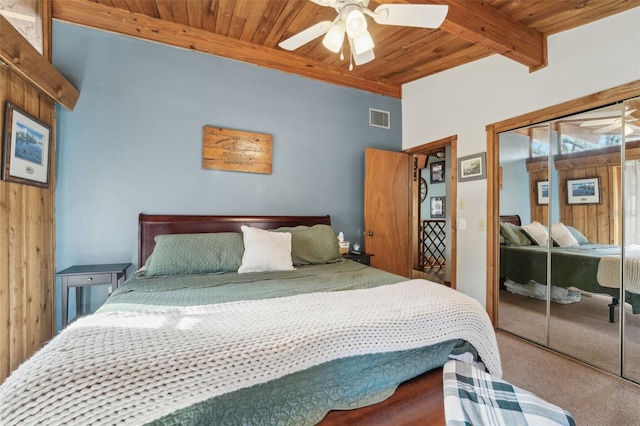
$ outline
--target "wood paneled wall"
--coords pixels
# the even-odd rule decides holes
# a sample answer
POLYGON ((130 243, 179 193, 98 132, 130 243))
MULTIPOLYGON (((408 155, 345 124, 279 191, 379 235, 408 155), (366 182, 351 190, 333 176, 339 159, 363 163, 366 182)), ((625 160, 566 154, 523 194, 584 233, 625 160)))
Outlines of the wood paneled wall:
MULTIPOLYGON (((55 106, 52 100, 42 94, 27 82, 4 66, 0 66, 0 98, 2 113, 0 124, 0 134, 4 134, 4 117, 5 101, 9 100, 28 113, 34 116, 52 128, 52 142, 50 153, 49 188, 45 189, 34 186, 0 181, 0 384, 17 367, 55 334, 55 283, 54 279, 55 257, 54 205, 55 183, 55 106)), ((45 56, 49 57, 50 30, 45 32, 45 56)), ((45 1, 45 21, 50 22, 50 14, 45 1)))

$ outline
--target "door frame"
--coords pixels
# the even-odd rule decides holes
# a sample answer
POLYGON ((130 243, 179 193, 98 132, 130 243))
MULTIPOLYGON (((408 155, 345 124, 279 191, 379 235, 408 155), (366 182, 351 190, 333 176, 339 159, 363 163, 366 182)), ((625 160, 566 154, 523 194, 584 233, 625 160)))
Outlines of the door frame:
MULTIPOLYGON (((454 135, 404 150, 402 152, 412 155, 423 155, 439 148, 450 147, 450 193, 446 196, 452 200, 451 209, 447 209, 450 213, 451 235, 450 234, 451 248, 450 282, 452 290, 457 288, 457 195, 457 135, 454 135)), ((412 200, 410 208, 411 234, 411 246, 409 255, 411 260, 417 257, 419 248, 418 243, 418 236, 419 232, 418 221, 419 205, 418 201, 419 197, 420 185, 419 179, 414 179, 411 176, 411 188, 412 200)))
POLYGON ((508 131, 538 123, 549 121, 565 116, 600 107, 634 97, 640 96, 640 79, 632 82, 566 102, 491 124, 486 126, 487 140, 487 246, 486 309, 494 326, 497 328, 499 296, 499 140, 498 133, 508 131))

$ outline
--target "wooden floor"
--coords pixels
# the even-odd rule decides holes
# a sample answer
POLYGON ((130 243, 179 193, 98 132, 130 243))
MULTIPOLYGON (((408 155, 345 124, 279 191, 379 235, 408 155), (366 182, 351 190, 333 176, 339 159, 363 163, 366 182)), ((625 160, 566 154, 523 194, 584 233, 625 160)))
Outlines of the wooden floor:
POLYGON ((437 368, 402 384, 390 398, 377 404, 353 410, 341 411, 332 411, 318 424, 322 426, 354 425, 367 426, 388 426, 431 425, 436 426, 445 425, 442 368, 437 368))

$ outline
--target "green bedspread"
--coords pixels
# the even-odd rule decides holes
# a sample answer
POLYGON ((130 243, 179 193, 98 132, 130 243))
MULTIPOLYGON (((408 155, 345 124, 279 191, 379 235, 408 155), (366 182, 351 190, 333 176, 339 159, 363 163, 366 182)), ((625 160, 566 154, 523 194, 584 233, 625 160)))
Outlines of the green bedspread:
MULTIPOLYGON (((352 409, 376 403, 389 397, 402 382, 444 364, 451 353, 475 352, 467 342, 456 340, 450 340, 429 347, 397 352, 359 356, 339 359, 263 384, 238 390, 188 407, 154 422, 157 425, 187 425, 204 424, 227 425, 250 424, 282 424, 301 425, 318 423, 331 409, 352 409)), ((234 273, 165 277, 146 277, 144 272, 138 272, 110 296, 98 312, 152 310, 175 306, 205 305, 252 299, 276 298, 304 293, 334 291, 368 288, 405 281, 406 278, 374 269, 352 261, 345 260, 334 264, 303 266, 294 271, 239 274, 234 273)))
MULTIPOLYGON (((619 299, 620 289, 600 286, 597 280, 598 263, 603 255, 620 255, 620 247, 615 245, 589 244, 576 247, 564 248, 556 247, 552 248, 551 259, 551 284, 563 288, 574 287, 587 292, 610 295, 619 299)), ((547 285, 547 247, 537 246, 500 246, 500 276, 508 278, 520 284, 526 284, 530 281, 535 281, 541 284, 547 285)), ((640 295, 628 292, 625 297, 626 301, 632 305, 633 313, 640 313, 640 295)))
POLYGON ((406 281, 406 278, 369 267, 346 259, 336 263, 304 266, 293 271, 249 273, 242 274, 232 273, 177 276, 164 276, 146 277, 144 271, 137 273, 124 284, 114 291, 98 312, 113 311, 150 310, 175 306, 205 305, 243 300, 250 300, 289 296, 312 292, 350 290, 376 287, 382 285, 406 281))

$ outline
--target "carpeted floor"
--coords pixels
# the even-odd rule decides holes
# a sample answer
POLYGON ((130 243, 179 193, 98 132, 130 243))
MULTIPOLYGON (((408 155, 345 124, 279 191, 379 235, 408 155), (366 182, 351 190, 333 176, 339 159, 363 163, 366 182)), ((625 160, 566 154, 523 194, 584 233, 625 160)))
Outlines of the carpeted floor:
MULTIPOLYGON (((610 297, 595 295, 589 296, 583 295, 580 302, 569 304, 551 303, 551 311, 549 347, 557 351, 614 374, 620 374, 619 330, 618 309, 616 308, 616 322, 612 324, 608 321, 610 297)), ((545 346, 545 317, 546 301, 513 294, 507 291, 500 291, 499 317, 498 324, 499 328, 545 346)), ((629 306, 626 306, 625 341, 625 367, 624 376, 640 383, 640 315, 633 315, 629 306)))
MULTIPOLYGON (((616 308, 616 323, 610 323, 608 318, 610 297, 594 295, 583 295, 580 302, 569 304, 551 303, 549 347, 571 357, 567 357, 503 332, 498 332, 498 342, 502 358, 504 379, 545 399, 571 412, 579 426, 640 425, 640 385, 616 376, 620 374, 620 365, 618 308, 616 308), (575 358, 598 368, 594 368, 570 358, 575 358)), ((545 345, 546 301, 513 294, 507 291, 500 291, 500 297, 498 325, 500 329, 545 345)), ((626 305, 625 340, 625 376, 640 383, 640 315, 634 315, 626 305)))
POLYGON ((615 426, 640 425, 640 386, 620 378, 583 364, 566 357, 513 336, 507 333, 498 331, 497 336, 503 367, 503 378, 514 385, 527 390, 546 400, 563 408, 572 414, 578 426, 615 426))

